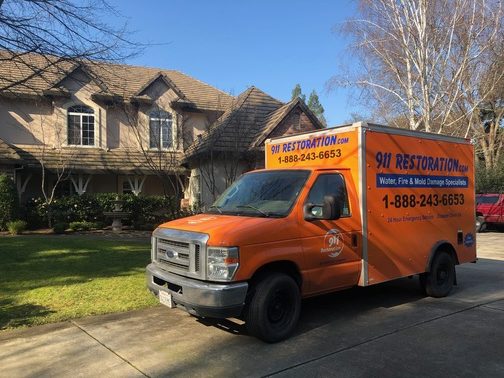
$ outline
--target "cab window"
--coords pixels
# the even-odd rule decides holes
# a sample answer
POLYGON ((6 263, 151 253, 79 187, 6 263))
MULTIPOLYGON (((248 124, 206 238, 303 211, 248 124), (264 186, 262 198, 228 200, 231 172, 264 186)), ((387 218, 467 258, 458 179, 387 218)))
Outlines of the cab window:
POLYGON ((341 217, 346 217, 350 216, 349 201, 344 179, 341 174, 321 174, 317 179, 310 191, 306 203, 318 204, 322 204, 325 196, 330 195, 334 195, 340 204, 341 202, 341 217))

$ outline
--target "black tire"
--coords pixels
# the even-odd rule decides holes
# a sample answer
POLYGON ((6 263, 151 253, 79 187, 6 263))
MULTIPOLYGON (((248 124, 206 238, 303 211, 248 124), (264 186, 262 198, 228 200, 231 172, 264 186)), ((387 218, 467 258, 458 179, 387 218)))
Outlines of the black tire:
POLYGON ((483 217, 479 216, 477 216, 476 219, 476 232, 480 233, 485 231, 487 227, 487 225, 485 222, 483 217))
POLYGON ((439 252, 434 258, 433 263, 432 261, 430 272, 424 273, 425 281, 425 291, 427 295, 438 298, 447 296, 452 289, 455 281, 455 266, 452 258, 447 252, 439 252))
POLYGON ((419 282, 421 290, 424 295, 427 295, 426 288, 426 277, 427 273, 421 273, 423 274, 419 274, 419 282))
POLYGON ((248 306, 246 317, 246 324, 248 333, 268 343, 274 343, 286 339, 292 332, 296 326, 299 318, 301 306, 301 298, 299 288, 295 281, 288 275, 281 273, 274 273, 265 277, 255 286, 255 290, 248 306))

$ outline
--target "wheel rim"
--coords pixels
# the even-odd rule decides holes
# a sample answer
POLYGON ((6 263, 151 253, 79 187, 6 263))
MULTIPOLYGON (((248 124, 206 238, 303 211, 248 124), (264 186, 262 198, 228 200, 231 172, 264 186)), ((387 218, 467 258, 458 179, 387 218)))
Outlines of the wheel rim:
POLYGON ((448 264, 443 264, 441 265, 440 265, 436 273, 436 284, 439 286, 444 286, 448 284, 449 284, 450 274, 449 268, 448 264))
POLYGON ((267 311, 268 319, 271 325, 276 327, 283 326, 290 321, 294 306, 293 299, 291 295, 288 291, 284 290, 277 290, 274 294, 268 306, 267 311))

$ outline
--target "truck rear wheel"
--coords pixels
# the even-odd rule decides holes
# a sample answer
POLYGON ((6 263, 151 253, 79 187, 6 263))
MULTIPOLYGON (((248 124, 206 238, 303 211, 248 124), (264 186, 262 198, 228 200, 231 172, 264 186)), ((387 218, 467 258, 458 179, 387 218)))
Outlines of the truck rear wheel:
POLYGON ((299 287, 291 277, 282 273, 274 273, 267 276, 258 283, 255 288, 255 292, 251 298, 246 316, 246 325, 250 334, 266 342, 271 343, 281 341, 289 336, 296 326, 300 315, 301 301, 299 287))
POLYGON ((440 252, 435 257, 432 263, 430 271, 421 276, 421 282, 425 288, 426 294, 432 297, 444 297, 449 294, 453 287, 455 279, 455 266, 452 258, 447 252, 440 252))

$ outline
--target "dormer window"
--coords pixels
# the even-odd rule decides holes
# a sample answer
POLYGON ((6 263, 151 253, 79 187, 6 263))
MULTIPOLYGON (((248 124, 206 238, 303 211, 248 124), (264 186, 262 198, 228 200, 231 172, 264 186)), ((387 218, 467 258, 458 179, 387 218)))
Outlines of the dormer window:
POLYGON ((155 110, 149 113, 150 144, 150 148, 155 149, 168 149, 173 147, 173 131, 172 127, 173 123, 172 118, 172 114, 161 110, 155 110))
POLYGON ((94 124, 95 118, 93 109, 87 106, 79 105, 68 108, 68 145, 89 146, 95 146, 95 128, 94 124))

